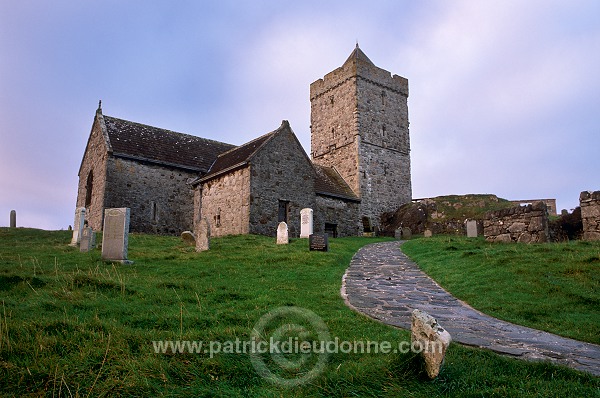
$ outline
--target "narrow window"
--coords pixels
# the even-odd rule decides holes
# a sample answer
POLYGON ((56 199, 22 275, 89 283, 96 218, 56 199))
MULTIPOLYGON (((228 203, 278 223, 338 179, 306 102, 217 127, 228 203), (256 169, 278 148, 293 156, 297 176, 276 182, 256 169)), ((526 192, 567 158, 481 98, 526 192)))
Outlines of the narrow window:
POLYGON ((381 97, 382 105, 385 105, 385 101, 386 95, 385 91, 382 91, 381 93, 381 97))
POLYGON ((334 139, 336 137, 335 132, 335 128, 332 128, 331 130, 331 134, 334 139))
POLYGON ((386 128, 384 124, 381 128, 380 132, 382 137, 385 137, 386 135, 386 128))
POLYGON ((215 221, 216 227, 220 227, 221 225, 221 209, 219 208, 218 207, 217 214, 215 217, 215 221))
POLYGON ((151 220, 154 222, 158 221, 157 220, 157 206, 156 202, 152 201, 151 204, 151 220))
POLYGON ((329 98, 330 99, 330 103, 333 107, 334 103, 334 97, 332 94, 329 98))
POLYGON ((93 188, 93 171, 90 171, 87 178, 86 187, 85 207, 89 207, 91 204, 93 188))

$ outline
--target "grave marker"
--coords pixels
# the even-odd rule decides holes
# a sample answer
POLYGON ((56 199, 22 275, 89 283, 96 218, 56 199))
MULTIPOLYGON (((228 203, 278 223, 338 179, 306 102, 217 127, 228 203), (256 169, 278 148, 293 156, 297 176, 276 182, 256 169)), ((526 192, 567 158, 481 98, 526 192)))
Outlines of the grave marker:
POLYGON ((424 232, 424 237, 428 238, 432 237, 432 231, 430 229, 426 229, 424 232))
POLYGON ((301 219, 301 229, 300 238, 309 238, 309 236, 313 234, 313 210, 309 208, 305 208, 300 211, 301 219))
POLYGON ((184 231, 183 233, 182 231, 181 237, 184 243, 190 246, 194 246, 196 243, 196 238, 195 234, 190 231, 184 231))
POLYGON ((206 251, 210 249, 210 225, 205 217, 201 217, 196 226, 196 252, 206 251))
POLYGON ((10 228, 16 228, 16 210, 11 210, 10 215, 10 228))
POLYGON ((328 251, 328 234, 311 234, 309 237, 309 250, 312 251, 328 251))
POLYGON ((477 221, 475 220, 468 220, 466 223, 467 237, 471 238, 475 238, 478 236, 477 227, 477 221))
POLYGON ((81 237, 83 230, 86 211, 85 207, 77 207, 75 213, 75 215, 73 231, 72 240, 70 244, 72 246, 77 246, 80 242, 81 237))
POLYGON ((123 263, 130 264, 131 262, 127 260, 128 248, 128 239, 130 216, 130 208, 111 208, 105 210, 104 224, 103 228, 102 257, 104 260, 115 261, 119 261, 123 263))
POLYGON ((96 233, 89 227, 85 227, 82 232, 80 243, 80 252, 88 252, 92 249, 95 248, 96 233))
POLYGON ((285 222, 281 222, 278 224, 277 233, 277 244, 288 244, 289 242, 288 226, 285 222))

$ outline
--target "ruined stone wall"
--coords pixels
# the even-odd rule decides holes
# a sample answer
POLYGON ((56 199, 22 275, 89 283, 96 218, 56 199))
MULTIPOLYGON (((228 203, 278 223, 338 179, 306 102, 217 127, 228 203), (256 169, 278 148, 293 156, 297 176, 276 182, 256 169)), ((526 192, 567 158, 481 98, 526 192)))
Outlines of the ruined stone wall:
POLYGON ((518 242, 529 243, 546 242, 548 239, 548 214, 546 205, 542 202, 538 202, 525 206, 520 206, 486 213, 483 220, 484 234, 487 241, 494 242, 518 242))
POLYGON ((196 173, 175 168, 114 157, 110 156, 107 162, 106 196, 105 203, 105 208, 118 207, 127 207, 131 208, 130 231, 148 233, 177 235, 186 230, 191 230, 193 226, 193 189, 186 183, 197 175, 196 173))
POLYGON ((591 192, 585 191, 580 193, 580 204, 583 227, 583 239, 590 241, 600 240, 600 191, 591 192))
POLYGON ((300 210, 304 208, 314 208, 315 204, 314 181, 315 176, 313 166, 295 136, 289 128, 274 135, 251 160, 250 194, 250 233, 271 236, 275 236, 278 224, 279 201, 288 201, 288 225, 290 237, 298 237, 300 233, 300 210))
POLYGON ((106 141, 102 131, 103 120, 101 114, 95 118, 79 172, 79 180, 76 207, 86 207, 86 219, 90 227, 94 230, 98 231, 102 229, 105 195, 105 184, 108 154, 106 141), (88 191, 88 178, 92 172, 91 201, 87 207, 85 202, 88 191))
MULTIPOLYGON (((210 225, 211 236, 217 236, 247 234, 249 233, 250 178, 250 167, 245 167, 220 176, 206 182, 200 185, 196 188, 201 194, 201 216, 206 217, 210 225)), ((194 201, 198 202, 197 197, 194 201)))
POLYGON ((315 232, 319 232, 324 231, 325 223, 337 225, 337 237, 354 236, 359 236, 362 232, 362 223, 359 222, 359 202, 346 201, 335 198, 318 195, 316 197, 316 208, 314 212, 314 228, 315 232))
POLYGON ((378 225, 381 213, 388 211, 394 211, 401 205, 410 201, 412 197, 410 162, 410 148, 407 98, 408 94, 408 80, 358 59, 348 62, 310 85, 311 110, 311 155, 315 163, 335 168, 358 196, 362 199, 360 207, 360 219, 364 216, 370 217, 374 225, 378 225))

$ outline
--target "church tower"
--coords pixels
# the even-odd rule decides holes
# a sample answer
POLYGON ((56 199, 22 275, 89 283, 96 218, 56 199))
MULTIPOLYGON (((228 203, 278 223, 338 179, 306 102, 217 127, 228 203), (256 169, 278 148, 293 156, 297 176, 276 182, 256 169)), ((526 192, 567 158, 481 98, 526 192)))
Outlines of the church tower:
POLYGON ((408 80, 377 67, 357 45, 343 65, 310 85, 311 115, 311 155, 314 163, 335 168, 361 200, 360 213, 364 225, 379 225, 382 212, 394 211, 401 205, 410 202, 412 198, 410 163, 410 143, 407 99, 408 95, 408 80))

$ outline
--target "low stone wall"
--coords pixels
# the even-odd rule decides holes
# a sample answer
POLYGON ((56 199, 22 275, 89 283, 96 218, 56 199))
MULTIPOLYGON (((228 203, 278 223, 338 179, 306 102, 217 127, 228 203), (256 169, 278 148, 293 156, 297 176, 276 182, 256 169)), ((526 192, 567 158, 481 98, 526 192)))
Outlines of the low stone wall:
POLYGON ((491 212, 485 214, 483 223, 484 229, 484 235, 487 241, 494 242, 518 242, 529 243, 546 242, 548 239, 548 213, 546 205, 542 202, 537 202, 526 206, 519 206, 507 209, 491 212))
POLYGON ((600 240, 600 191, 591 192, 585 191, 580 193, 580 204, 583 227, 583 239, 589 241, 600 240))

